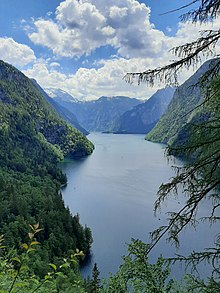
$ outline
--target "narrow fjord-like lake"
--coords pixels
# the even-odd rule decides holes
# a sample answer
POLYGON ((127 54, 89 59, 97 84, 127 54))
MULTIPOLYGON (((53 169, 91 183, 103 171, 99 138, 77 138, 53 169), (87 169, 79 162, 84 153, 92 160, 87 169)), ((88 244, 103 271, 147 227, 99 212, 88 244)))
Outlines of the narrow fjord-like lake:
MULTIPOLYGON (((158 188, 162 182, 167 182, 174 174, 173 170, 164 155, 164 145, 144 141, 144 135, 121 135, 93 133, 87 137, 95 144, 95 150, 91 156, 77 161, 67 161, 63 163, 63 171, 67 174, 68 183, 62 192, 65 203, 74 215, 79 212, 81 223, 89 226, 92 230, 94 240, 91 258, 82 270, 84 276, 89 275, 96 261, 102 277, 108 276, 109 271, 114 273, 120 264, 122 255, 127 253, 126 243, 130 242, 132 238, 137 238, 147 242, 149 238, 148 233, 159 226, 165 224, 166 217, 165 212, 179 210, 183 199, 171 197, 164 207, 161 214, 156 218, 153 212, 153 206, 158 188)), ((217 228, 210 229, 209 224, 201 224, 196 231, 192 228, 186 230, 181 236, 181 245, 180 250, 176 251, 174 246, 168 243, 163 239, 151 253, 150 259, 155 260, 159 255, 172 256, 176 253, 186 254, 190 251, 212 246, 214 237, 217 233, 217 228)), ((205 203, 200 209, 200 216, 206 216, 208 207, 205 203)), ((179 265, 174 272, 177 276, 183 271, 179 265)), ((181 165, 177 160, 174 164, 181 165)))

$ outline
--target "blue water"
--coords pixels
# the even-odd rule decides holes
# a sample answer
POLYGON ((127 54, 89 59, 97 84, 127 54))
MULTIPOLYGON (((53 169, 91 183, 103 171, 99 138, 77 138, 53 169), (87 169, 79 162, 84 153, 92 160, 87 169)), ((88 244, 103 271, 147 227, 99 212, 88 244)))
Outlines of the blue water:
MULTIPOLYGON (((137 238, 147 242, 149 238, 148 233, 159 226, 165 224, 167 211, 179 210, 183 201, 183 196, 177 199, 171 197, 165 204, 161 214, 155 217, 153 211, 153 206, 159 186, 163 182, 167 182, 174 174, 171 164, 182 165, 180 161, 168 163, 167 159, 164 155, 164 145, 144 141, 144 135, 121 135, 93 133, 87 137, 95 144, 94 153, 89 157, 76 161, 67 161, 62 164, 63 171, 67 174, 68 182, 67 186, 62 192, 65 203, 70 209, 73 214, 79 213, 82 224, 89 226, 92 230, 94 240, 91 258, 81 271, 84 276, 89 275, 96 261, 102 277, 108 276, 109 272, 115 273, 121 262, 121 256, 125 254, 127 250, 126 243, 130 242, 131 238, 137 238)), ((150 258, 153 262, 161 253, 165 256, 172 256, 176 253, 188 254, 192 249, 197 250, 212 245, 213 236, 217 234, 217 227, 211 229, 207 223, 197 227, 196 231, 192 228, 188 229, 182 233, 180 250, 176 251, 175 246, 168 244, 164 238, 151 253, 150 258)), ((200 208, 200 216, 206 215, 209 204, 203 204, 200 208)), ((173 273, 177 276, 183 273, 183 267, 178 265, 173 273)), ((201 273, 207 273, 207 268, 202 268, 201 273)))

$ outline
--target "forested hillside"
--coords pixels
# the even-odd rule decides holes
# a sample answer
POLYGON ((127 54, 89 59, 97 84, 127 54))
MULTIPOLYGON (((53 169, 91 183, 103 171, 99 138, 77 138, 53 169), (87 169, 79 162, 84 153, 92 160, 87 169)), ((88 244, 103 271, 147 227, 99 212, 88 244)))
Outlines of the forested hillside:
POLYGON ((48 96, 48 95, 40 86, 36 81, 37 80, 32 79, 32 81, 37 88, 38 88, 41 93, 45 98, 53 107, 60 116, 62 118, 67 122, 73 126, 75 128, 81 132, 85 135, 87 135, 90 133, 84 129, 79 123, 75 115, 67 109, 63 107, 52 98, 48 96))
MULTIPOLYGON (((178 132, 182 129, 183 126, 190 122, 194 115, 195 115, 196 111, 192 111, 196 107, 203 102, 204 98, 203 90, 200 83, 199 85, 199 80, 203 75, 209 68, 209 66, 214 66, 219 59, 211 61, 210 60, 204 63, 190 78, 177 88, 171 101, 165 113, 150 133, 147 134, 146 139, 155 142, 161 142, 171 144, 174 139, 178 136, 178 132)), ((197 110, 201 111, 202 107, 197 110)))
POLYGON ((35 262, 31 264, 37 274, 44 274, 46 262, 61 256, 65 256, 77 248, 87 253, 92 242, 91 232, 89 228, 81 226, 78 215, 72 216, 70 212, 65 206, 60 191, 61 185, 66 183, 66 176, 57 168, 57 163, 66 156, 73 158, 83 157, 92 153, 93 145, 85 136, 62 120, 51 106, 47 102, 30 80, 14 67, 1 61, 0 66, 0 180, 0 233, 5 235, 6 246, 19 248, 21 243, 27 241, 28 224, 34 224, 38 222, 43 229, 36 238, 42 243, 39 253, 35 257, 35 262))

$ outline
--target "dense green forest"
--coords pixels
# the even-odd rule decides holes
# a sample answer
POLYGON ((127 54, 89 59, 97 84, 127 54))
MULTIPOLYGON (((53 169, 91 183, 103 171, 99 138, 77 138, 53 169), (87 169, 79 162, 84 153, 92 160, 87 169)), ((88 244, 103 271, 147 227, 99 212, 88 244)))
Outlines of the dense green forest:
POLYGON ((4 235, 4 242, 6 246, 20 250, 20 244, 27 241, 29 224, 39 223, 43 229, 35 238, 42 243, 35 257, 35 261, 30 264, 36 275, 44 276, 46 263, 68 255, 76 249, 82 250, 85 254, 89 252, 92 241, 92 237, 90 229, 81 225, 79 215, 72 216, 69 209, 65 207, 60 190, 62 184, 67 182, 66 177, 58 167, 58 162, 66 156, 73 158, 83 157, 92 153, 93 146, 84 135, 70 126, 60 118, 29 79, 12 66, 1 61, 0 66, 0 170, 0 233, 4 235))

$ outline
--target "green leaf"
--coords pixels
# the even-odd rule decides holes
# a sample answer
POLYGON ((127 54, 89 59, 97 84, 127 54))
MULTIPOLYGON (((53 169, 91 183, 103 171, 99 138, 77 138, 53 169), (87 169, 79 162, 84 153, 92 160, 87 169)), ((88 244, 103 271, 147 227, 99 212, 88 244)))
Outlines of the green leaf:
POLYGON ((65 263, 61 265, 60 264, 60 268, 69 268, 70 266, 70 264, 69 263, 65 263))
POLYGON ((34 225, 34 228, 35 230, 39 228, 39 223, 38 223, 34 225))
POLYGON ((28 285, 28 283, 15 283, 14 286, 17 287, 27 287, 28 285))
POLYGON ((57 270, 57 266, 54 264, 50 263, 49 265, 56 271, 57 270))
POLYGON ((22 267, 21 265, 20 271, 24 271, 28 269, 28 266, 27 265, 23 265, 22 267))
POLYGON ((75 259, 71 259, 70 261, 75 264, 77 264, 77 261, 75 259))
POLYGON ((43 278, 46 280, 52 279, 51 278, 51 276, 49 275, 47 275, 43 278))
POLYGON ((13 261, 17 261, 15 262, 21 263, 21 261, 18 257, 14 257, 10 260, 13 261))
POLYGON ((29 280, 37 285, 39 284, 39 281, 37 280, 38 279, 32 278, 29 280))
POLYGON ((38 229, 34 232, 37 233, 41 231, 45 229, 38 229))
POLYGON ((39 245, 41 243, 37 241, 32 241, 30 244, 30 246, 35 245, 39 245))
POLYGON ((34 232, 35 230, 33 226, 29 224, 29 226, 34 232))
POLYGON ((28 253, 36 250, 37 249, 31 248, 30 247, 27 251, 28 253))
POLYGON ((29 239, 33 239, 34 235, 34 233, 28 233, 29 239))
POLYGON ((45 283, 49 283, 52 284, 53 282, 54 281, 46 280, 45 283))
POLYGON ((28 246, 25 242, 23 245, 22 243, 22 248, 25 248, 23 249, 28 250, 28 246))
POLYGON ((61 272, 57 272, 58 273, 54 273, 56 274, 54 275, 63 276, 65 275, 61 272))

